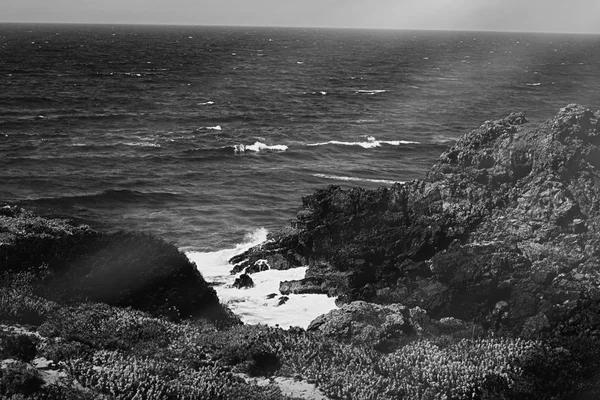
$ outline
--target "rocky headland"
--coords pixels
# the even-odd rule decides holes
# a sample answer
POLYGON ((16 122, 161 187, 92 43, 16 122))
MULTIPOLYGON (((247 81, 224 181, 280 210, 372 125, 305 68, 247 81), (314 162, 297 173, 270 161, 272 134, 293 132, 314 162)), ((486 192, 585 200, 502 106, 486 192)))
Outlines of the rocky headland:
POLYGON ((340 305, 358 300, 380 304, 400 304, 409 308, 420 307, 432 318, 456 318, 494 331, 533 336, 574 321, 584 310, 596 308, 600 294, 600 121, 600 113, 572 104, 539 126, 530 126, 523 113, 514 113, 503 119, 488 121, 463 137, 442 155, 425 178, 374 190, 355 188, 347 190, 332 185, 302 199, 302 207, 289 229, 272 235, 268 241, 232 259, 233 272, 264 269, 265 259, 271 268, 283 269, 309 265, 305 280, 281 283, 281 293, 325 293, 336 296, 340 305))

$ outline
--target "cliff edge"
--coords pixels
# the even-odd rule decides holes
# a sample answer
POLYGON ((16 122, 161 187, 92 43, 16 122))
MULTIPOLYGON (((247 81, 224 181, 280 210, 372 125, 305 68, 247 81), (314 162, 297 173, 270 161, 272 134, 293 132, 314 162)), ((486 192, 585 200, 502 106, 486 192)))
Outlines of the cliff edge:
POLYGON ((283 269, 309 265, 305 280, 281 283, 282 292, 319 292, 337 296, 340 303, 362 300, 379 304, 400 303, 408 307, 421 307, 434 318, 452 317, 481 324, 486 328, 531 336, 567 323, 586 309, 597 307, 600 289, 600 112, 593 112, 579 105, 570 104, 540 126, 530 126, 523 113, 514 113, 503 119, 488 121, 463 137, 442 155, 424 179, 372 190, 357 188, 345 190, 333 185, 302 199, 302 207, 290 229, 272 235, 268 241, 232 259, 233 272, 260 270, 266 260, 271 268, 283 269))

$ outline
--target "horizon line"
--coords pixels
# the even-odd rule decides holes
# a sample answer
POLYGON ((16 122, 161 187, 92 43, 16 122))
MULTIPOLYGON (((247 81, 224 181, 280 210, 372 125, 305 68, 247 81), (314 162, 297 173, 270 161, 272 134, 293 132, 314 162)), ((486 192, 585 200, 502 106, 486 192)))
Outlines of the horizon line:
POLYGON ((458 29, 454 28, 450 29, 421 28, 377 27, 337 26, 305 26, 297 25, 289 26, 267 25, 250 25, 206 24, 170 23, 142 22, 96 22, 32 21, 0 21, 0 24, 31 25, 37 24, 42 25, 85 25, 108 26, 141 26, 172 27, 205 27, 228 28, 264 28, 287 29, 318 29, 341 30, 389 31, 408 31, 431 32, 463 32, 486 33, 507 33, 530 34, 555 34, 578 35, 600 35, 600 32, 584 32, 562 31, 526 31, 518 30, 468 29, 458 29))

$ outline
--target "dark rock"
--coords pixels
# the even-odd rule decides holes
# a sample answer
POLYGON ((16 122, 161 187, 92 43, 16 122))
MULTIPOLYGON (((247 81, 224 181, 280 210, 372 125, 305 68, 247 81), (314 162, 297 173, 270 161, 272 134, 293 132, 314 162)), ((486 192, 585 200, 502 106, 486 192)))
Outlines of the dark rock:
POLYGON ((416 307, 411 309, 399 304, 379 305, 362 301, 356 301, 347 304, 318 317, 309 324, 307 332, 316 332, 343 342, 358 344, 366 344, 380 351, 392 352, 412 337, 451 334, 462 331, 469 331, 473 327, 455 318, 447 318, 437 321, 430 318, 422 308, 416 307))
POLYGON ((300 280, 286 281, 280 282, 279 290, 283 295, 294 294, 303 294, 310 293, 314 294, 327 293, 326 289, 324 290, 322 286, 325 281, 321 278, 305 278, 300 280))
POLYGON ((233 284, 233 287, 239 289, 250 288, 254 287, 254 283, 251 277, 246 273, 245 273, 236 278, 236 279, 233 284))
POLYGON ((284 290, 316 289, 319 281, 323 292, 338 296, 338 303, 366 300, 377 303, 401 303, 411 308, 420 307, 433 319, 452 317, 497 329, 518 333, 545 315, 551 328, 562 321, 578 303, 589 298, 600 298, 600 272, 597 267, 600 248, 600 114, 572 104, 560 110, 557 116, 536 127, 528 127, 523 113, 514 113, 503 119, 488 122, 464 136, 442 154, 425 179, 372 190, 331 186, 304 197, 302 207, 290 229, 272 235, 267 242, 232 259, 242 269, 264 259, 275 269, 308 265, 306 277, 316 279, 310 282, 286 283, 284 290), (507 304, 499 310, 497 304, 507 304))
POLYGON ((278 296, 277 295, 276 293, 272 293, 266 296, 267 299, 272 299, 278 296))
POLYGON ((521 336, 526 337, 533 337, 537 336, 544 331, 550 328, 549 320, 544 313, 540 313, 536 315, 528 318, 525 323, 521 332, 521 336))
POLYGON ((278 306, 280 306, 286 303, 289 299, 289 297, 287 296, 281 296, 278 300, 278 306))

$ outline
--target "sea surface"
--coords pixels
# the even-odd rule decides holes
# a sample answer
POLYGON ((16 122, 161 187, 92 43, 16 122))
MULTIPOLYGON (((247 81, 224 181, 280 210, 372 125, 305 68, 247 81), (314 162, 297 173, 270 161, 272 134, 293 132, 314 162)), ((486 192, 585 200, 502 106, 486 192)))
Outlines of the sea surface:
POLYGON ((231 292, 226 258, 266 238, 266 233, 287 226, 301 204, 301 197, 328 185, 376 187, 423 177, 439 155, 463 134, 489 120, 503 117, 514 111, 523 111, 534 124, 551 117, 563 106, 575 102, 597 110, 600 106, 600 36, 514 33, 157 26, 0 24, 0 201, 19 204, 47 216, 66 216, 102 229, 131 229, 152 232, 184 250, 227 302, 248 321, 287 324, 277 313, 314 318, 315 307, 323 312, 334 307, 333 299, 315 297, 293 298, 280 309, 271 301, 263 301, 266 293, 277 289, 276 280, 297 279, 302 269, 278 276, 274 270, 255 278, 263 282, 251 291, 231 292))

